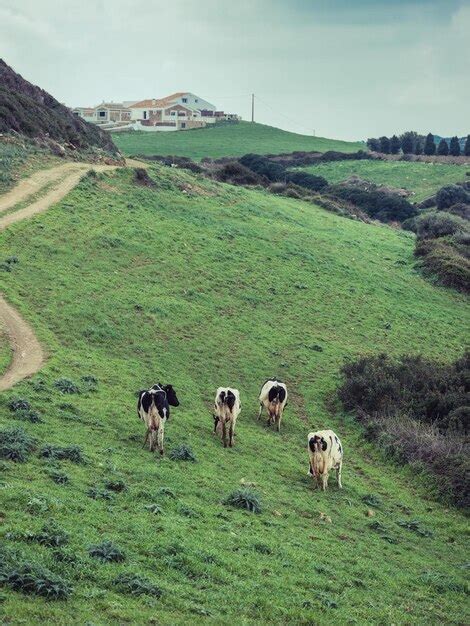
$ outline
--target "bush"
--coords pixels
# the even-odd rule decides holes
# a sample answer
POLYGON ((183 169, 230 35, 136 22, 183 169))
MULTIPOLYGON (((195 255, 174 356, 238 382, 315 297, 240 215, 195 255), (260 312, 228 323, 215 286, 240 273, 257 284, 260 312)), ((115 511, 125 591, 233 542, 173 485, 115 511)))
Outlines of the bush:
POLYGON ((39 456, 52 460, 69 460, 77 464, 85 462, 81 449, 78 445, 72 445, 64 447, 61 447, 50 444, 46 444, 41 449, 39 456))
POLYGON ((223 164, 220 168, 216 169, 213 175, 215 179, 221 182, 226 182, 235 185, 248 185, 246 186, 260 185, 265 186, 268 182, 266 177, 257 175, 247 167, 236 161, 223 164))
POLYGON ((425 239, 417 242, 415 250, 415 255, 420 257, 420 263, 424 274, 436 278, 442 285, 453 288, 464 293, 470 293, 470 261, 468 257, 468 241, 463 247, 466 249, 462 252, 458 243, 459 234, 452 239, 442 238, 435 240, 425 239))
POLYGON ((127 488, 126 484, 123 480, 119 479, 116 479, 112 480, 108 480, 105 484, 105 488, 111 491, 118 492, 122 492, 126 490, 127 488))
POLYGON ((470 425, 466 387, 470 370, 470 353, 451 364, 445 365, 418 357, 405 356, 395 361, 384 355, 363 357, 352 363, 348 363, 342 368, 343 382, 339 388, 338 395, 345 409, 353 411, 366 428, 366 435, 373 440, 390 456, 402 462, 419 462, 434 475, 436 487, 444 498, 449 499, 459 506, 466 507, 470 504, 470 494, 466 477, 470 468, 468 438, 470 425))
POLYGON ((470 195, 462 185, 448 185, 439 189, 436 195, 436 200, 437 206, 440 210, 444 210, 457 203, 470 203, 470 195))
POLYGON ((466 222, 458 216, 452 215, 446 212, 430 212, 417 217, 415 222, 416 232, 418 239, 433 239, 455 234, 459 232, 465 232, 468 228, 466 222))
POLYGON ((80 392, 79 387, 72 381, 68 379, 64 378, 60 378, 54 382, 54 386, 58 389, 65 394, 75 394, 80 392))
POLYGON ((417 214, 417 209, 413 206, 405 199, 397 195, 375 190, 366 190, 350 185, 335 185, 328 187, 327 192, 337 198, 339 198, 351 203, 359 208, 372 218, 379 220, 383 222, 396 221, 401 222, 412 217, 417 214))
POLYGON ((47 547, 60 547, 66 545, 69 540, 68 534, 64 531, 56 526, 56 524, 52 521, 42 527, 41 531, 34 533, 28 533, 25 537, 26 540, 31 541, 35 541, 47 547))
POLYGON ((247 154, 239 159, 239 163, 261 176, 265 176, 271 182, 285 181, 286 177, 286 172, 283 166, 263 156, 255 154, 247 154))
POLYGON ((453 215, 455 215, 470 222, 470 202, 466 204, 464 203, 457 203, 451 206, 447 210, 447 212, 453 215))
POLYGON ((22 462, 26 461, 30 453, 35 447, 35 440, 21 428, 13 428, 1 431, 0 432, 0 458, 16 462, 22 462))
POLYGON ((136 183, 143 186, 151 187, 155 187, 156 183, 151 179, 146 169, 144 168, 134 168, 134 178, 136 183))
POLYGON ((58 600, 65 599, 71 594, 72 588, 61 577, 38 565, 26 562, 14 567, 8 568, 0 573, 0 582, 14 590, 27 594, 33 594, 41 596, 51 600, 58 600))
POLYGON ((14 398, 10 400, 8 404, 8 408, 13 412, 22 411, 29 411, 31 408, 30 402, 23 398, 14 398))
POLYGON ((175 460, 190 461, 195 462, 196 458, 191 448, 188 445, 182 444, 172 449, 169 455, 169 459, 175 460))
POLYGON ((287 184, 285 183, 277 182, 275 183, 271 183, 268 188, 268 191, 275 194, 284 194, 287 188, 287 184))
POLYGON ((50 476, 50 477, 56 484, 63 485, 67 484, 69 482, 69 478, 68 475, 61 471, 57 470, 51 470, 48 475, 50 476))
POLYGON ((122 592, 137 596, 144 595, 149 595, 160 598, 162 594, 162 590, 157 586, 147 579, 132 573, 121 573, 112 583, 122 592))
POLYGON ((308 189, 314 191, 318 191, 328 186, 328 181, 321 176, 317 176, 310 174, 306 172, 299 171, 287 172, 287 181, 297 185, 308 189))
POLYGON ((89 551, 90 556, 98 559, 104 562, 121 562, 125 560, 125 553, 109 540, 106 540, 99 544, 90 546, 89 551))
POLYGON ((246 488, 242 489, 238 489, 231 493, 223 500, 223 504, 234 507, 248 510, 248 511, 256 513, 261 513, 262 508, 260 496, 256 492, 246 488))

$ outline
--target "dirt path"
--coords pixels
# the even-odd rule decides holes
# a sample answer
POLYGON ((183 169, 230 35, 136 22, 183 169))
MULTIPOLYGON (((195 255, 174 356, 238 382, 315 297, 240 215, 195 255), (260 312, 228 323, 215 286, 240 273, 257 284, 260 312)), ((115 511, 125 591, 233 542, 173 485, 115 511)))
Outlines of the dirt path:
MULTIPOLYGON (((84 174, 91 169, 100 172, 114 170, 118 166, 98 165, 93 165, 81 163, 70 163, 36 173, 21 182, 12 190, 0 198, 0 213, 9 209, 36 193, 49 184, 57 181, 57 185, 43 196, 22 209, 0 218, 0 231, 4 230, 8 225, 32 216, 45 210, 60 200, 76 186, 84 174)), ((16 310, 0 295, 0 321, 5 329, 10 341, 13 352, 12 362, 4 375, 0 377, 0 392, 8 389, 21 380, 36 373, 44 363, 44 353, 41 346, 32 329, 16 310)), ((146 165, 136 161, 128 161, 127 165, 131 167, 146 167, 146 165)))

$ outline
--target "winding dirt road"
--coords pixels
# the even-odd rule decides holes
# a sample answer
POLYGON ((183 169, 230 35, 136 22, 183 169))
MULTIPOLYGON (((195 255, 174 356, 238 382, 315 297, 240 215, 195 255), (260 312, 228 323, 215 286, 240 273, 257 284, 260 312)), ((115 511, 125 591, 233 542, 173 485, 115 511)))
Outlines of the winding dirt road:
MULTIPOLYGON (((47 187, 52 186, 46 193, 23 208, 0 217, 0 232, 14 223, 32 216, 45 210, 60 200, 76 186, 84 174, 91 169, 100 172, 114 170, 119 166, 101 165, 93 165, 81 163, 66 163, 50 169, 37 172, 28 178, 23 180, 9 192, 0 198, 0 214, 11 209, 19 203, 27 201, 28 197, 38 194, 47 187)), ((0 326, 4 327, 9 339, 13 354, 12 362, 5 373, 0 378, 0 392, 8 389, 21 380, 36 373, 41 367, 44 361, 44 352, 33 330, 15 309, 8 304, 0 292, 0 326)), ((141 162, 128 161, 127 166, 146 167, 141 162)))

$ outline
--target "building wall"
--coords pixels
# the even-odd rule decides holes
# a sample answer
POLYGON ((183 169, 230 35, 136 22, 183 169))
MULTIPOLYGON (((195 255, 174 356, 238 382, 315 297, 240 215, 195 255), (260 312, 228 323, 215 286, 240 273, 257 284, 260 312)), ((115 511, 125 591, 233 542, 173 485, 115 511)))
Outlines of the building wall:
POLYGON ((196 95, 197 94, 188 93, 174 101, 179 104, 186 105, 192 108, 199 109, 216 110, 216 107, 212 104, 196 95))

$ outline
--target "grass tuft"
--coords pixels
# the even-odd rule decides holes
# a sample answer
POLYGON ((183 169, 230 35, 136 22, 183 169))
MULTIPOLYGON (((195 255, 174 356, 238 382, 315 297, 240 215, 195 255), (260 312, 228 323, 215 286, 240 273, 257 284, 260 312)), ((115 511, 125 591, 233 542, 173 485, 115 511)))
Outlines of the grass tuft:
POLYGON ((161 589, 149 580, 133 573, 122 573, 113 582, 120 592, 130 594, 135 596, 146 595, 150 595, 159 598, 163 593, 161 589))
POLYGON ((180 444, 182 445, 177 446, 170 451, 169 455, 170 459, 174 460, 178 460, 195 462, 196 458, 192 450, 189 446, 185 444, 180 444))
POLYGON ((246 488, 244 489, 238 489, 229 494, 223 501, 223 504, 230 506, 247 510, 254 513, 261 513, 262 509, 260 496, 254 491, 246 488))
POLYGON ((16 462, 25 462, 28 458, 29 454, 35 447, 35 439, 29 435, 20 427, 16 427, 6 430, 0 431, 0 458, 16 462))
POLYGON ((120 549, 112 542, 108 540, 102 541, 102 543, 90 546, 89 551, 90 556, 98 559, 104 562, 120 562, 124 561, 126 557, 124 552, 120 549))

